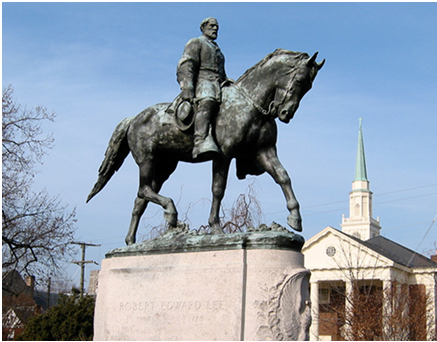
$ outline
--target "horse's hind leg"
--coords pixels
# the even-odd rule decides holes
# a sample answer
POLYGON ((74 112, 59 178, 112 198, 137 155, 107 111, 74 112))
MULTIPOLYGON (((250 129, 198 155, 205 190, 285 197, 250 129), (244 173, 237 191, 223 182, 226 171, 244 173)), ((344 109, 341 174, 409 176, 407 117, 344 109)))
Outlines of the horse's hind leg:
POLYGON ((136 241, 136 234, 141 216, 142 216, 149 202, 143 198, 137 197, 135 200, 134 204, 134 208, 132 212, 132 216, 129 228, 128 233, 125 239, 126 244, 129 245, 134 244, 136 241))
POLYGON ((153 163, 151 167, 149 162, 140 166, 140 187, 137 198, 135 200, 131 221, 128 233, 125 240, 127 245, 135 243, 136 239, 136 234, 141 216, 142 216, 149 202, 151 201, 162 206, 165 210, 164 217, 166 219, 170 226, 176 226, 177 220, 177 212, 172 200, 159 195, 158 194, 163 184, 174 171, 177 165, 178 161, 167 161, 156 166, 156 170, 153 170, 153 163), (151 185, 147 185, 150 183, 150 178, 152 178, 151 185), (149 176, 151 172, 153 176, 149 176))

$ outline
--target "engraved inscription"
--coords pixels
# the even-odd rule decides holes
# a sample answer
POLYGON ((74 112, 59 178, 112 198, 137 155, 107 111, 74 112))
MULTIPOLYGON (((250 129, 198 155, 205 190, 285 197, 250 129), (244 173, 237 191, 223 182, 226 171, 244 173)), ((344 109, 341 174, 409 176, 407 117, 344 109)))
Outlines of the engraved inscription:
POLYGON ((137 316, 136 318, 138 322, 146 322, 151 320, 151 316, 137 316))
POLYGON ((193 310, 199 311, 202 306, 201 302, 197 301, 169 301, 167 302, 161 302, 161 310, 165 310, 169 311, 172 310, 179 310, 183 311, 188 310, 188 311, 193 310))
POLYGON ((157 302, 120 302, 120 306, 119 307, 120 311, 150 311, 154 310, 156 303, 157 302))
POLYGON ((129 302, 120 302, 119 307, 120 311, 184 311, 198 311, 202 310, 207 311, 221 311, 225 310, 225 304, 223 300, 214 300, 210 301, 165 301, 155 302, 151 301, 129 302))
POLYGON ((226 309, 226 305, 225 301, 221 300, 195 301, 186 301, 168 300, 166 301, 129 301, 119 302, 118 310, 127 313, 136 313, 135 321, 147 324, 152 324, 160 320, 168 320, 170 315, 179 313, 186 313, 181 316, 183 324, 207 324, 214 315, 211 316, 205 315, 208 314, 224 312, 226 309))
POLYGON ((217 300, 213 301, 208 301, 206 302, 207 310, 210 311, 218 311, 225 310, 224 305, 224 301, 220 300, 217 300))
POLYGON ((202 316, 198 316, 194 315, 196 316, 188 316, 188 319, 189 323, 203 323, 204 319, 204 317, 202 316))

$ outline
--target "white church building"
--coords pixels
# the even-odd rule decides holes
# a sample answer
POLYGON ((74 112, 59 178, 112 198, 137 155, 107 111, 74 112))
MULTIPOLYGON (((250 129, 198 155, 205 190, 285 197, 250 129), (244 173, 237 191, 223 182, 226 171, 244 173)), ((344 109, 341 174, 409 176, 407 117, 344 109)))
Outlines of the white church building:
POLYGON ((381 228, 379 220, 373 218, 372 197, 367 176, 362 129, 360 122, 355 176, 349 198, 350 202, 349 217, 342 219, 341 230, 328 226, 306 242, 302 250, 305 257, 305 267, 311 271, 310 287, 312 311, 312 324, 310 330, 310 340, 368 340, 372 339, 387 340, 430 340, 436 338, 437 262, 434 256, 430 259, 380 235, 381 228))

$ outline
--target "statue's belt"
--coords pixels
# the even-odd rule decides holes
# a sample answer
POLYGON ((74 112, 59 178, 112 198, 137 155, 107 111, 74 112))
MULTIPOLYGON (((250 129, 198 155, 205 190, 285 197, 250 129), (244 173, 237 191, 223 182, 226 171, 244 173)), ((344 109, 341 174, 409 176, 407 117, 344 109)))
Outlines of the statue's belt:
POLYGON ((199 73, 198 78, 198 80, 207 80, 212 82, 216 82, 220 83, 224 81, 224 79, 220 74, 211 72, 212 71, 202 72, 202 69, 199 73))

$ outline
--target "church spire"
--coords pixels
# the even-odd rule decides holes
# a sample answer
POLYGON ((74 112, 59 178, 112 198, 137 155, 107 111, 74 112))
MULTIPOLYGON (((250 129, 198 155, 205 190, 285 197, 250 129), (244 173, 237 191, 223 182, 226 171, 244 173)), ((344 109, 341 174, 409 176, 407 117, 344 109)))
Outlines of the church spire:
POLYGON ((350 235, 354 236, 363 240, 367 240, 380 234, 380 228, 379 221, 372 218, 372 193, 369 186, 370 183, 367 176, 362 129, 362 118, 360 118, 357 155, 355 173, 355 178, 352 184, 352 190, 350 193, 350 218, 342 218, 342 231, 350 235))
POLYGON ((368 181, 367 176, 366 163, 365 159, 364 146, 362 130, 362 120, 363 120, 360 116, 359 121, 359 127, 358 144, 357 155, 355 173, 355 177, 354 181, 368 181))

